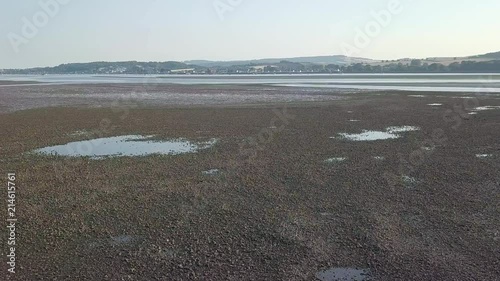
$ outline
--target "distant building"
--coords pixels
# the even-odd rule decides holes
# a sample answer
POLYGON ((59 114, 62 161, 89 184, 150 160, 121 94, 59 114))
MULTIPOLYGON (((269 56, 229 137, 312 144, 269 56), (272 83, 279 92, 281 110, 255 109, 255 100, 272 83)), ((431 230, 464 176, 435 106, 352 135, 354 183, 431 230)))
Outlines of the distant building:
POLYGON ((196 71, 195 70, 194 68, 189 68, 191 69, 180 69, 170 70, 170 73, 173 74, 192 74, 196 71))

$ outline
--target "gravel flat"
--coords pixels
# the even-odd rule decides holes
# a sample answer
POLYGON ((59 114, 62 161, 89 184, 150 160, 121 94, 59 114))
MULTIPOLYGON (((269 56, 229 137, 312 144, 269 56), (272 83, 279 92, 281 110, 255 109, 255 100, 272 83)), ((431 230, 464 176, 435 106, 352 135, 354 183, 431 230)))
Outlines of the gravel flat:
MULTIPOLYGON (((331 91, 297 93, 297 89, 272 88, 266 91, 277 99, 257 105, 259 97, 245 104, 222 103, 192 107, 154 100, 122 107, 109 106, 110 97, 96 97, 97 93, 120 95, 120 87, 96 86, 87 89, 92 97, 87 99, 80 86, 64 86, 64 91, 51 87, 14 87, 18 93, 0 88, 4 111, 0 116, 2 170, 16 171, 18 186, 18 280, 318 280, 351 272, 369 280, 500 280, 500 108, 500 99, 493 95, 393 92, 336 93, 331 91), (96 159, 32 155, 31 150, 81 140, 124 135, 152 135, 159 139, 218 140, 214 146, 196 153, 96 159), (419 130, 398 133, 400 138, 371 141, 352 141, 339 136, 400 126, 411 126, 419 130), (490 110, 475 111, 475 107, 486 107, 490 110)), ((233 95, 265 97, 263 88, 217 88, 205 90, 207 95, 218 93, 229 100, 233 95)), ((202 99, 202 94, 192 87, 169 86, 157 92, 176 92, 202 99)))

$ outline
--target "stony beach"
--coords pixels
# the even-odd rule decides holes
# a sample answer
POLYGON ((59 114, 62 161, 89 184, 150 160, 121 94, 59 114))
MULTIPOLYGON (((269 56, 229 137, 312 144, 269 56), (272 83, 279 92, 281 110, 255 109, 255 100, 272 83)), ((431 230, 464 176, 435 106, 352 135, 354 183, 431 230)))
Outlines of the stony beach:
MULTIPOLYGON (((500 95, 492 94, 383 91, 365 91, 247 86, 113 85, 26 85, 13 87, 0 87, 1 165, 4 174, 12 170, 17 173, 18 243, 18 273, 11 279, 26 280, 334 280, 341 275, 369 280, 498 280, 500 271, 500 95), (198 144, 216 139, 214 144, 192 153, 94 158, 35 154, 34 149, 80 141, 127 135, 150 136, 156 140, 184 139, 198 144), (358 135, 374 133, 378 136, 392 133, 392 138, 363 141, 358 135)), ((5 228, 1 237, 8 237, 5 228)))

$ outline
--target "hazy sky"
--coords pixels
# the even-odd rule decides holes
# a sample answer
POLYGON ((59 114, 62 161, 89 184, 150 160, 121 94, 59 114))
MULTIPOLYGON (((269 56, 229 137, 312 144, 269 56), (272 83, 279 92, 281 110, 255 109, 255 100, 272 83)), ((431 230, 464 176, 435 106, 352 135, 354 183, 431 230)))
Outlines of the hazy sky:
POLYGON ((500 51, 500 16, 500 0, 372 0, 356 1, 334 0, 0 0, 0 68, 19 68, 39 66, 50 66, 72 62, 137 60, 144 61, 188 60, 193 59, 223 60, 344 54, 380 59, 392 59, 406 57, 461 56, 500 51), (373 12, 389 16, 374 16, 373 12), (44 8, 43 3, 52 4, 44 8))

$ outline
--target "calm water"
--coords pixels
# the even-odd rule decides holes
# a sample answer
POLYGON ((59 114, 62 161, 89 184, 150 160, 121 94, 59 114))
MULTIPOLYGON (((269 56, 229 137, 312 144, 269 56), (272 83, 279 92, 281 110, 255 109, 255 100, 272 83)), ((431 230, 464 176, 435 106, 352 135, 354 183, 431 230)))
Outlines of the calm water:
POLYGON ((366 281, 371 280, 370 276, 370 270, 366 269, 342 268, 332 268, 332 269, 324 271, 319 272, 316 274, 316 278, 322 281, 366 281))
POLYGON ((95 159, 99 159, 105 157, 141 156, 156 154, 167 155, 173 155, 187 153, 193 153, 199 150, 208 148, 215 144, 215 140, 199 144, 192 143, 186 140, 179 139, 175 140, 163 141, 151 140, 151 137, 135 135, 122 136, 89 140, 84 141, 72 142, 64 145, 60 145, 43 148, 33 151, 36 153, 41 154, 74 157, 91 157, 95 159))
POLYGON ((500 92, 500 74, 323 74, 296 74, 294 75, 168 75, 164 76, 154 75, 38 75, 0 75, 0 80, 29 81, 62 84, 75 84, 124 83, 154 84, 158 83, 192 85, 215 85, 220 84, 243 85, 260 84, 287 87, 341 88, 360 89, 389 90, 431 91, 456 92, 500 92))
POLYGON ((374 141, 381 140, 396 139, 401 137, 402 133, 421 130, 420 128, 412 126, 401 126, 399 127, 389 127, 384 130, 386 131, 371 131, 365 130, 361 133, 354 134, 342 133, 339 134, 339 137, 330 137, 333 139, 346 139, 352 141, 374 141))
POLYGON ((343 157, 333 157, 335 158, 330 158, 324 161, 327 163, 338 163, 343 162, 347 160, 347 158, 343 157))

